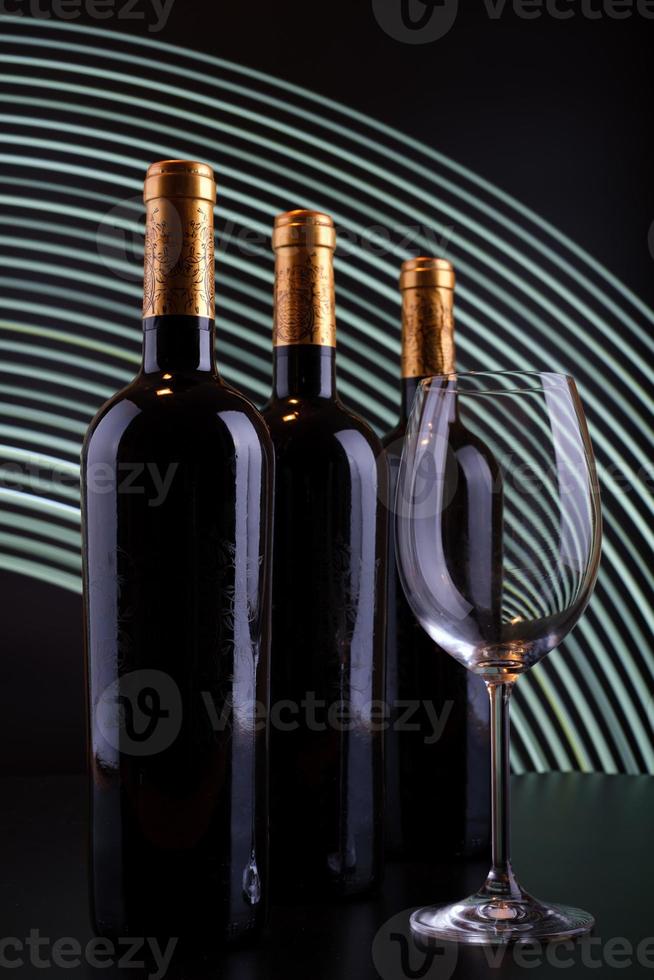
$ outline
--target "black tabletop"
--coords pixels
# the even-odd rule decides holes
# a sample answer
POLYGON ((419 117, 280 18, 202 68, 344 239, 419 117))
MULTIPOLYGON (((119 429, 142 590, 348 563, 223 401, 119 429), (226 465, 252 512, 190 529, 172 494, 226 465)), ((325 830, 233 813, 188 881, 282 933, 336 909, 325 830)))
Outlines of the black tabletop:
POLYGON ((212 960, 186 955, 165 969, 151 953, 143 969, 143 949, 125 946, 113 951, 93 941, 88 918, 85 858, 85 787, 80 777, 10 778, 0 781, 0 970, 19 979, 65 974, 72 978, 166 976, 189 980, 204 978, 239 980, 435 980, 487 978, 609 976, 654 976, 654 901, 652 894, 654 807, 654 777, 550 774, 514 778, 514 864, 524 887, 541 899, 576 905, 593 912, 598 922, 593 935, 580 942, 540 948, 464 949, 449 945, 426 953, 413 946, 408 931, 408 913, 419 905, 462 897, 479 886, 487 869, 478 865, 438 866, 388 865, 384 887, 376 897, 334 905, 273 908, 267 937, 255 948, 234 950, 212 960))

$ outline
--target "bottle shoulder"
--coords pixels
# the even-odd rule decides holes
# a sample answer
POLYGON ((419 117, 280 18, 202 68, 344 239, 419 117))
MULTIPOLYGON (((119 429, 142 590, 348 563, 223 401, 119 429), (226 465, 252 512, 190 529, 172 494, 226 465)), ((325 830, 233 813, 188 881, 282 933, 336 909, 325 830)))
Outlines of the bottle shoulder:
POLYGON ((285 431, 292 416, 301 424, 298 428, 319 426, 327 432, 338 432, 344 429, 350 429, 360 433, 375 447, 381 449, 381 441, 369 423, 337 398, 272 398, 262 407, 261 413, 270 429, 279 428, 285 431))
POLYGON ((92 446, 116 451, 121 443, 129 441, 136 445, 150 440, 167 441, 171 448, 197 444, 200 440, 212 436, 229 436, 231 441, 239 444, 259 442, 271 456, 272 446, 268 429, 255 405, 244 395, 215 377, 201 378, 163 378, 157 375, 139 375, 126 387, 118 392, 103 405, 90 424, 84 443, 83 456, 87 456, 92 446))
POLYGON ((382 454, 382 443, 368 422, 337 399, 284 397, 270 399, 262 409, 262 414, 270 430, 276 448, 306 443, 314 447, 323 446, 327 443, 339 444, 347 433, 375 456, 382 454))

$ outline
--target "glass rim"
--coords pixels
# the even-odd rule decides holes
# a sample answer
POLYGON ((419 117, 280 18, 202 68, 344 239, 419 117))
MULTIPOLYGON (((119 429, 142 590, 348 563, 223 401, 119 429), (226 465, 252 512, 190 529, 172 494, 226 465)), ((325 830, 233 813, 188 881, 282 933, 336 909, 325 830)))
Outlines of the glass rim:
POLYGON ((539 380, 540 384, 525 385, 512 388, 498 386, 486 388, 472 388, 462 389, 456 385, 443 385, 439 390, 444 393, 454 395, 480 395, 526 393, 551 390, 564 385, 568 387, 575 386, 575 381, 572 375, 554 371, 546 371, 511 369, 494 371, 490 370, 486 371, 453 372, 424 378, 419 381, 420 388, 425 392, 437 381, 446 380, 456 382, 460 379, 508 379, 512 378, 528 380, 539 380), (542 383, 544 378, 551 379, 553 383, 549 384, 542 383))

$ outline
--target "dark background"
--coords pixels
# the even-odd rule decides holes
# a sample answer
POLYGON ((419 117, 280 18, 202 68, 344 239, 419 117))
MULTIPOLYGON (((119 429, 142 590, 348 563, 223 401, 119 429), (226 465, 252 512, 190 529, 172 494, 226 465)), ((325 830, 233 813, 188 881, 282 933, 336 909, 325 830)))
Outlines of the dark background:
MULTIPOLYGON (((652 127, 654 22, 636 14, 625 20, 583 17, 579 4, 571 4, 577 15, 570 20, 518 18, 508 3, 500 19, 491 19, 482 0, 460 2, 457 20, 447 35, 433 43, 410 45, 393 40, 378 25, 369 2, 207 2, 178 0, 164 32, 153 36, 142 21, 111 20, 107 28, 211 54, 252 67, 339 101, 428 144, 498 186, 548 220, 605 265, 651 307, 654 303, 654 260, 647 243, 654 216, 652 127)), ((0 685, 0 743, 3 747, 2 768, 15 772, 75 771, 83 766, 83 691, 80 599, 72 593, 27 576, 4 571, 0 573, 4 654, 0 685)), ((153 53, 149 75, 156 80, 159 60, 165 64, 165 52, 153 53)), ((153 110, 164 100, 153 81, 150 94, 153 110)), ((612 385, 622 385, 620 358, 616 357, 612 385)), ((598 635, 610 656, 611 632, 605 630, 598 635)), ((553 678, 558 696, 566 698, 563 681, 553 678)), ((30 284, 29 290, 48 289, 48 279, 30 284)), ((641 721, 651 733, 652 721, 639 707, 641 721)), ((24 125, 20 132, 29 132, 29 110, 23 107, 24 125)), ((634 422, 633 435, 642 438, 642 422, 634 422)), ((82 17, 79 22, 102 28, 101 22, 82 17)), ((613 697, 608 680, 601 679, 607 698, 613 697)), ((557 768, 556 756, 547 751, 548 765, 557 768)), ((647 610, 639 609, 643 626, 647 630, 647 610)), ((647 771, 647 761, 638 756, 638 769, 647 771)), ((136 304, 133 320, 136 338, 139 325, 136 304)), ((647 664, 647 650, 633 650, 647 664)), ((283 202, 286 207, 303 206, 304 201, 283 202)), ((612 616, 612 630, 620 630, 619 620, 612 616)), ((599 725, 605 725, 600 708, 596 710, 599 725)), ((629 740, 628 720, 620 713, 629 740)), ((118 387, 109 377, 105 386, 118 387)))

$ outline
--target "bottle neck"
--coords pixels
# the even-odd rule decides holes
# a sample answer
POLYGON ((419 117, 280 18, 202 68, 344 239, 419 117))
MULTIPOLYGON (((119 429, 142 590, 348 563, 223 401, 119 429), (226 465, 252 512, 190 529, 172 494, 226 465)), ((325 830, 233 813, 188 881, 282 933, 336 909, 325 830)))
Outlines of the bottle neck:
POLYGON ((336 344, 335 292, 333 262, 333 249, 325 245, 307 244, 294 244, 277 247, 275 253, 273 346, 310 345, 335 348, 336 344))
POLYGON ((145 247, 143 321, 144 325, 143 373, 207 372, 215 373, 214 335, 215 297, 215 261, 213 203, 209 199, 170 196, 153 198, 147 202, 145 247))
POLYGON ((315 344, 294 344, 274 347, 273 366, 273 394, 275 398, 282 399, 290 397, 336 399, 336 352, 334 347, 327 347, 315 344))
POLYGON ((215 254, 213 205, 209 200, 181 197, 160 197, 147 201, 145 237, 143 318, 171 315, 194 316, 215 319, 215 254))
POLYGON ((275 398, 306 397, 332 399, 336 397, 335 363, 336 339, 335 295, 332 246, 311 243, 281 245, 275 249, 275 289, 273 334, 274 356, 273 394, 275 398))
POLYGON ((401 422, 407 422, 420 381, 432 376, 455 373, 456 367, 453 303, 454 289, 433 285, 404 288, 402 295, 402 357, 401 422))
POLYGON ((214 321, 206 317, 198 317, 179 315, 167 315, 148 318, 144 320, 144 334, 142 371, 146 374, 171 374, 205 372, 214 376, 217 372, 215 358, 215 330, 214 321))

